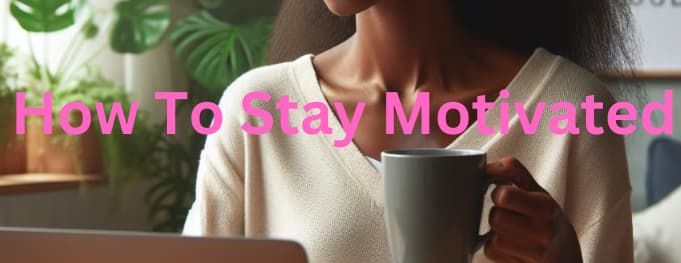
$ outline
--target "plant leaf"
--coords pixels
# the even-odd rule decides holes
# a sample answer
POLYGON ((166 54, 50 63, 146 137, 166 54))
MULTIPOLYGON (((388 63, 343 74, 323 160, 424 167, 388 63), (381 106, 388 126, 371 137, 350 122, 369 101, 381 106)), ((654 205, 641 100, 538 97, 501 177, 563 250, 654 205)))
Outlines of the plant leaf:
POLYGON ((113 27, 111 31, 110 44, 113 50, 120 53, 131 53, 138 54, 154 48, 160 44, 170 25, 171 15, 170 17, 169 0, 126 0, 117 3, 114 9, 114 18, 113 27))
POLYGON ((66 0, 11 0, 10 5, 10 11, 12 15, 23 29, 29 32, 55 32, 67 28, 75 23, 76 12, 79 7, 78 1, 66 0))
POLYGON ((201 11, 178 22, 170 37, 171 42, 175 45, 175 54, 185 62, 185 68, 188 74, 200 84, 214 94, 219 94, 235 79, 249 69, 261 65, 262 61, 261 57, 266 44, 271 23, 271 19, 262 19, 243 25, 233 25, 215 18, 205 11, 201 11))

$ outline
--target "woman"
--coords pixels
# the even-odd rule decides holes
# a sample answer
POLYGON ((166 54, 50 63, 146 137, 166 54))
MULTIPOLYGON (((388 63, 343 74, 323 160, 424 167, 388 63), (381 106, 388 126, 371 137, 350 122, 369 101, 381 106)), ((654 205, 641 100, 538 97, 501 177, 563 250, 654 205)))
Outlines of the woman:
MULTIPOLYGON (((208 138, 202 157, 197 182, 197 197, 186 224, 185 233, 199 235, 234 235, 293 239, 303 243, 311 262, 385 262, 390 258, 383 224, 381 174, 368 160, 379 159, 381 150, 404 147, 472 148, 487 151, 490 162, 485 171, 490 175, 510 180, 514 184, 499 186, 493 191, 480 228, 492 230, 492 237, 474 258, 475 262, 632 262, 630 194, 623 140, 609 131, 598 137, 587 133, 554 135, 547 129, 539 129, 535 135, 525 135, 516 115, 512 113, 508 134, 499 136, 498 106, 487 112, 487 123, 478 123, 475 115, 471 115, 469 129, 457 137, 440 132, 435 120, 429 135, 385 134, 385 94, 391 90, 398 93, 407 113, 411 111, 418 92, 430 92, 432 112, 445 102, 457 101, 469 106, 480 94, 495 98, 503 88, 510 92, 507 101, 521 102, 530 110, 540 101, 549 104, 565 100, 576 105, 590 94, 607 106, 615 101, 597 78, 568 58, 591 70, 600 71, 621 65, 618 60, 628 61, 625 32, 628 28, 628 10, 624 1, 590 0, 553 1, 387 0, 325 0, 324 4, 336 16, 355 16, 349 20, 332 17, 319 0, 290 0, 284 2, 273 36, 271 58, 275 61, 291 61, 257 69, 246 74, 228 88, 221 102, 224 114, 222 131, 208 138), (275 98, 284 95, 299 103, 322 102, 328 105, 342 104, 350 117, 359 103, 367 102, 352 144, 342 148, 333 147, 334 140, 345 136, 338 118, 329 119, 329 134, 288 136, 278 128, 262 136, 244 134, 241 124, 262 125, 264 120, 244 113, 242 99, 252 91, 265 91, 275 98), (482 135, 477 129, 483 124, 496 131, 494 135, 482 135)), ((252 105, 274 114, 275 125, 281 121, 276 104, 260 101, 252 105)), ((300 124, 307 115, 304 111, 294 111, 288 117, 290 124, 300 124)), ((606 113, 597 112, 592 122, 602 127, 607 125, 606 113)), ((547 128, 551 114, 547 113, 541 118, 542 127, 547 128)), ((458 116, 447 116, 447 123, 458 124, 458 116)), ((580 118, 576 126, 584 131, 586 121, 580 118)))

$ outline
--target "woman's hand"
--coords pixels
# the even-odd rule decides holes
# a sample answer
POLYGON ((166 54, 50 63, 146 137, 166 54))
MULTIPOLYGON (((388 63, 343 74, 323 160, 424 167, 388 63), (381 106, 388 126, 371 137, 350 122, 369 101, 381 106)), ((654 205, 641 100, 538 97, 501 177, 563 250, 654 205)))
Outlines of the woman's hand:
POLYGON ((514 262, 572 262, 582 262, 578 239, 573 227, 568 221, 558 204, 552 198, 533 178, 524 166, 514 158, 505 158, 497 162, 488 164, 486 168, 486 173, 498 181, 507 182, 509 184, 501 184, 496 187, 491 195, 494 205, 489 215, 489 221, 492 235, 485 247, 485 254, 489 259, 499 262, 509 263, 514 262))

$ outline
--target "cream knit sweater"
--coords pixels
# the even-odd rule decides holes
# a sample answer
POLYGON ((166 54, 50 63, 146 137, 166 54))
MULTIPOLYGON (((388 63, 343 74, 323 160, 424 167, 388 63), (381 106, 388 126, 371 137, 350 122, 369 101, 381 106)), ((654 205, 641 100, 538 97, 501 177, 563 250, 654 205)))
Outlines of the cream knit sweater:
MULTIPOLYGON (((274 99, 285 94, 298 103, 325 102, 309 54, 291 62, 259 68, 244 75, 228 88, 220 104, 224 116, 222 130, 208 137, 201 159, 197 181, 196 200, 189 214, 184 233, 190 235, 264 237, 296 240, 304 246, 311 262, 390 262, 382 211, 383 207, 381 177, 354 144, 344 148, 335 148, 332 141, 344 137, 340 122, 332 116, 330 123, 333 133, 329 135, 285 135, 278 128, 263 136, 245 134, 240 125, 246 121, 260 126, 259 119, 243 113, 242 98, 251 91, 267 91, 274 99)), ((511 110, 509 135, 481 135, 474 124, 448 147, 482 149, 489 152, 489 161, 511 155, 520 160, 562 207, 576 229, 585 262, 632 262, 632 232, 629 183, 623 138, 610 133, 596 137, 585 133, 578 135, 554 135, 547 129, 551 114, 547 109, 536 135, 524 135, 517 117, 511 110)), ((539 101, 550 103, 565 101, 578 105, 586 95, 594 95, 607 106, 615 101, 596 77, 569 61, 538 48, 509 86, 511 96, 508 101, 524 102, 526 109, 534 109, 533 105, 539 101)), ((498 130, 498 106, 488 112, 487 123, 498 130)), ((289 122, 300 124, 305 117, 304 111, 293 111, 289 122)), ((596 124, 607 127, 606 113, 596 114, 596 124)), ((276 113, 273 103, 259 103, 254 106, 276 113)), ((474 258, 474 262, 488 262, 480 251, 474 258)), ((481 229, 488 230, 486 213, 481 221, 481 229)), ((579 125, 584 132, 584 120, 580 117, 579 125)), ((279 114, 273 114, 276 126, 279 114)), ((487 198, 485 211, 490 207, 487 198)))

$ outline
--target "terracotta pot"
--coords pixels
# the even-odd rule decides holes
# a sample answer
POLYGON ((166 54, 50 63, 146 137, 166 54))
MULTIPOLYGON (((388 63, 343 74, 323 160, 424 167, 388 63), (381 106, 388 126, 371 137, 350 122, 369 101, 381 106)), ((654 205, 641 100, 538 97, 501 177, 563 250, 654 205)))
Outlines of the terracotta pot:
POLYGON ((25 136, 20 136, 16 134, 15 110, 14 105, 2 104, 0 107, 1 116, 0 117, 0 129, 4 129, 0 134, 1 138, 0 139, 0 175, 7 174, 21 174, 26 172, 26 149, 25 136))
POLYGON ((27 171, 30 173, 50 173, 73 174, 100 174, 103 170, 99 139, 96 133, 90 132, 77 136, 65 134, 62 130, 54 127, 52 135, 44 134, 42 128, 42 120, 39 118, 29 118, 26 136, 27 144, 27 171))

